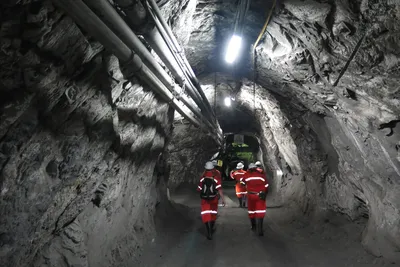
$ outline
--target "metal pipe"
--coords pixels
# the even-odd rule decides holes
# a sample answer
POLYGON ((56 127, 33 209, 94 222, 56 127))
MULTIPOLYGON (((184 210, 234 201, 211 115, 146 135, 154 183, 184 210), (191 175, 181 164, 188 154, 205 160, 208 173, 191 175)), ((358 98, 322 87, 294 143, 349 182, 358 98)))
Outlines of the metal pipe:
MULTIPOLYGON (((171 52, 168 48, 166 44, 161 40, 163 40, 159 33, 154 29, 149 33, 144 35, 147 41, 160 57, 170 70, 178 81, 181 86, 183 86, 185 80, 183 71, 181 69, 173 59, 174 57, 171 52)), ((127 19, 133 26, 137 26, 143 23, 145 19, 146 15, 146 11, 143 6, 140 2, 135 2, 131 0, 116 0, 115 2, 120 6, 127 15, 127 19), (134 6, 139 10, 133 10, 134 6), (138 15, 136 14, 141 13, 138 15)), ((92 5, 95 9, 96 5, 100 5, 99 8, 102 9, 107 8, 104 3, 99 3, 95 0, 84 0, 92 5)), ((129 27, 124 21, 125 27, 129 27)), ((122 19, 118 22, 122 24, 122 19)), ((199 94, 196 96, 200 98, 199 94)), ((186 86, 190 86, 188 83, 186 86)))
POLYGON ((167 66, 175 77, 176 77, 178 81, 182 86, 183 82, 183 78, 184 74, 174 59, 174 57, 167 45, 164 41, 162 37, 155 27, 149 32, 144 34, 144 36, 146 40, 155 51, 157 54, 167 66))
POLYGON ((156 21, 158 32, 157 30, 153 31, 157 36, 147 35, 147 41, 152 40, 149 42, 158 55, 164 55, 163 62, 168 66, 175 76, 180 84, 181 86, 185 85, 188 90, 189 95, 191 96, 196 103, 203 111, 207 112, 207 109, 202 100, 200 96, 188 79, 185 79, 185 76, 183 72, 183 67, 179 58, 176 53, 172 53, 171 50, 173 49, 168 42, 166 38, 166 32, 159 23, 157 19, 156 21))
POLYGON ((133 64, 132 69, 136 72, 139 77, 149 85, 151 89, 155 90, 164 100, 171 103, 172 107, 193 124, 204 129, 204 126, 195 118, 186 112, 181 108, 182 104, 173 95, 157 77, 143 63, 139 56, 133 53, 91 10, 81 0, 77 1, 63 0, 53 0, 56 4, 62 8, 79 24, 88 32, 102 43, 105 47, 113 52, 123 64, 133 64))
POLYGON ((143 24, 146 19, 146 11, 144 7, 140 1, 124 0, 114 0, 118 5, 119 7, 123 9, 123 10, 126 15, 126 17, 130 24, 134 27, 139 27, 143 24))
POLYGON ((133 53, 112 31, 100 28, 98 24, 99 22, 102 23, 100 19, 81 1, 73 1, 53 0, 61 7, 76 21, 83 22, 84 18, 84 23, 86 29, 91 29, 91 34, 98 37, 97 38, 102 44, 110 49, 112 53, 124 63, 128 61, 132 58, 133 53), (83 6, 84 10, 88 12, 84 17, 82 12, 68 12, 68 10, 76 10, 79 6, 83 6))
MULTIPOLYGON (((161 67, 155 60, 148 50, 145 47, 138 38, 110 4, 107 0, 84 0, 100 17, 114 32, 116 32, 125 43, 142 57, 156 75, 171 92, 175 91, 174 84, 170 77, 161 67)), ((181 100, 191 111, 209 126, 212 124, 207 118, 202 115, 198 109, 194 107, 186 97, 182 94, 181 100)), ((198 101, 194 101, 198 104, 198 101)))
POLYGON ((209 119, 218 130, 220 132, 222 132, 216 120, 216 118, 208 101, 204 94, 204 99, 199 92, 203 93, 200 85, 195 77, 193 79, 187 70, 184 59, 187 57, 177 56, 181 55, 173 44, 166 30, 161 23, 162 22, 158 19, 151 6, 149 6, 149 10, 153 18, 155 23, 158 30, 168 47, 172 52, 171 54, 173 55, 180 68, 184 71, 187 85, 189 90, 189 92, 192 97, 209 119))
MULTIPOLYGON (((172 54, 172 49, 168 47, 167 40, 164 40, 160 33, 154 29, 145 34, 144 33, 145 38, 158 55, 167 66, 181 86, 187 88, 188 94, 192 97, 195 102, 205 114, 204 114, 208 121, 218 128, 214 116, 205 103, 198 91, 193 84, 190 79, 186 77, 185 73, 183 72, 184 64, 179 64, 180 61, 176 53, 172 54)), ((132 0, 116 0, 116 2, 119 6, 127 15, 127 19, 132 25, 134 27, 144 23, 146 15, 147 14, 141 14, 146 11, 139 1, 136 5, 132 0), (139 11, 132 10, 133 5, 138 7, 139 11), (142 15, 140 17, 134 14, 138 12, 142 15)), ((93 0, 85 0, 95 8, 98 5, 102 5, 98 9, 104 10, 106 7, 97 1, 93 0)), ((164 39, 167 34, 164 30, 164 39)), ((163 31, 162 27, 158 30, 163 31)))
POLYGON ((172 53, 167 43, 162 34, 154 28, 149 34, 144 35, 146 39, 151 46, 171 71, 180 85, 186 87, 188 93, 193 99, 203 112, 206 108, 200 96, 193 86, 185 77, 185 75, 179 63, 179 59, 177 58, 176 54, 172 53))
MULTIPOLYGON (((187 72, 182 72, 185 68, 184 64, 176 56, 178 55, 172 53, 172 48, 168 49, 166 45, 167 40, 163 42, 158 32, 158 36, 153 34, 146 34, 146 39, 175 76, 180 85, 186 87, 189 94, 200 108, 205 113, 206 123, 210 123, 221 132, 220 128, 212 111, 207 99, 204 102, 204 98, 199 94, 198 90, 190 78, 185 78, 185 73, 187 76, 187 72)), ((146 16, 144 8, 140 2, 134 3, 130 0, 116 0, 116 2, 123 10, 127 14, 127 18, 133 27, 143 24, 146 16), (132 9, 135 5, 138 10, 132 9), (134 15, 139 12, 139 15, 134 15)), ((95 9, 97 5, 101 12, 107 11, 110 5, 106 5, 97 1, 89 0, 85 0, 92 4, 95 9)), ((122 21, 120 21, 115 23, 123 24, 126 32, 128 31, 126 28, 130 28, 122 21)), ((121 19, 120 16, 113 14, 109 14, 109 17, 117 17, 121 19)), ((143 45, 144 51, 148 52, 146 48, 143 45)), ((150 53, 147 53, 149 57, 153 58, 150 53)), ((152 63, 152 61, 148 59, 148 62, 152 63)), ((142 44, 138 39, 138 43, 142 44)), ((188 66, 187 60, 186 62, 188 66)))
POLYGON ((207 131, 207 129, 194 117, 188 113, 187 113, 181 108, 182 104, 175 98, 171 95, 168 94, 168 90, 167 89, 157 77, 144 65, 143 66, 143 74, 144 72, 148 78, 149 76, 148 83, 150 87, 160 91, 161 94, 164 93, 168 96, 166 100, 170 102, 173 108, 185 118, 189 120, 192 124, 207 131))
POLYGON ((130 48, 136 52, 144 61, 147 66, 155 73, 158 74, 158 78, 165 84, 169 84, 172 86, 173 82, 171 78, 159 64, 155 60, 151 54, 142 43, 138 37, 134 34, 130 28, 126 23, 120 16, 107 0, 84 0, 87 4, 108 26, 112 31, 116 33, 119 38, 130 48))
MULTIPOLYGON (((152 8, 152 9, 162 25, 165 29, 174 46, 175 46, 175 52, 179 54, 183 53, 172 31, 164 19, 158 7, 158 6, 154 0, 148 0, 148 2, 152 8)), ((215 119, 215 115, 213 113, 211 106, 208 101, 195 75, 186 58, 187 57, 183 57, 184 64, 187 72, 187 73, 191 75, 189 76, 196 88, 203 100, 205 104, 215 119)))

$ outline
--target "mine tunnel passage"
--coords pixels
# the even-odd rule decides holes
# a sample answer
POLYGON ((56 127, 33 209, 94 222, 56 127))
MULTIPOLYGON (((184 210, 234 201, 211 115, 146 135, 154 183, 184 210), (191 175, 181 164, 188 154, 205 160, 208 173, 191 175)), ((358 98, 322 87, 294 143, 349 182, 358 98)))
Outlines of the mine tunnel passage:
MULTIPOLYGON (((161 254, 156 261, 148 261, 157 266, 202 266, 206 265, 239 266, 246 265, 250 261, 257 266, 309 266, 313 264, 321 264, 325 266, 350 265, 359 260, 367 265, 374 266, 390 264, 378 261, 365 253, 358 241, 369 215, 368 205, 361 199, 353 199, 358 203, 356 224, 344 216, 330 212, 318 214, 314 205, 320 206, 322 189, 317 187, 324 182, 316 178, 324 172, 328 175, 334 175, 338 170, 337 155, 330 144, 330 136, 322 117, 314 116, 307 118, 310 128, 304 126, 307 121, 298 119, 302 112, 290 103, 280 101, 279 97, 256 90, 256 102, 252 95, 253 83, 243 82, 237 86, 230 86, 224 83, 228 78, 222 74, 212 75, 201 79, 208 97, 213 101, 213 97, 217 98, 215 109, 221 126, 225 133, 225 148, 213 154, 210 146, 209 153, 201 156, 198 150, 191 148, 186 151, 178 150, 185 158, 173 158, 172 162, 176 160, 181 164, 188 164, 186 168, 180 167, 178 173, 170 172, 169 187, 171 191, 170 199, 177 205, 183 205, 187 216, 192 218, 192 224, 180 235, 179 240, 167 249, 155 244, 144 257, 146 263, 157 251, 169 251, 161 254), (246 170, 250 162, 262 161, 271 187, 267 197, 267 210, 265 218, 265 235, 261 240, 251 231, 247 210, 239 205, 234 183, 229 176, 230 172, 239 162, 243 162, 246 170), (191 175, 192 166, 198 164, 200 170, 208 159, 223 163, 215 168, 221 171, 223 180, 222 185, 226 206, 218 208, 218 217, 216 223, 216 231, 211 246, 205 237, 206 231, 200 217, 200 198, 193 192, 200 176, 195 176, 191 184, 181 180, 175 184, 183 169, 186 176, 191 175), (235 97, 230 104, 226 105, 224 99, 233 93, 235 97), (319 136, 309 129, 319 124, 319 136), (321 145, 325 146, 326 153, 322 153, 321 145), (226 88, 237 88, 233 92, 226 88), (214 91, 217 84, 220 91, 214 91), (197 157, 190 156, 194 152, 197 157)), ((185 139, 177 138, 179 142, 172 140, 173 152, 182 144, 187 144, 185 139)), ((173 138, 191 135, 191 131, 176 127, 180 134, 173 138)), ((207 139, 197 137, 195 143, 200 147, 207 139)), ((183 229, 186 223, 174 221, 183 229)), ((161 239, 171 239, 164 235, 161 239)))
POLYGON ((236 1, 172 0, 2 0, 0 7, 0 266, 11 267, 211 266, 392 266, 400 263, 400 67, 400 5, 398 1, 356 0, 352 1, 332 0, 240 0, 236 1), (259 160, 269 181, 265 205, 255 211, 265 212, 263 237, 250 229, 252 225, 247 208, 239 206, 236 182, 229 176, 241 161, 245 170, 259 160), (222 173, 220 198, 204 210, 198 189, 207 163, 214 160, 222 173), (205 211, 217 218, 211 241, 201 215, 205 211))

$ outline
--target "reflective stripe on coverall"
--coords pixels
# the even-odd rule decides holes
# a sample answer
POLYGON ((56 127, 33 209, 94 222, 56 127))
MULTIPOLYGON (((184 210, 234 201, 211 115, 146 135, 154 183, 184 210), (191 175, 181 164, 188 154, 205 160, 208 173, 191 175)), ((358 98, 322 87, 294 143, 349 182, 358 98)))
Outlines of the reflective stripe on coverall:
MULTIPOLYGON (((201 199, 201 215, 203 223, 206 223, 210 221, 216 221, 218 210, 218 197, 213 198, 215 199, 209 200, 201 199)), ((200 192, 203 188, 203 182, 206 176, 207 177, 213 177, 213 178, 216 183, 216 188, 218 191, 222 188, 221 181, 221 177, 219 173, 215 170, 210 170, 212 171, 205 171, 202 176, 198 185, 197 191, 200 192)))
POLYGON ((269 185, 265 175, 256 170, 251 170, 246 173, 242 179, 243 182, 245 182, 248 194, 247 193, 248 205, 248 214, 250 219, 259 218, 264 218, 266 211, 266 201, 260 199, 258 194, 260 191, 267 192, 269 185))

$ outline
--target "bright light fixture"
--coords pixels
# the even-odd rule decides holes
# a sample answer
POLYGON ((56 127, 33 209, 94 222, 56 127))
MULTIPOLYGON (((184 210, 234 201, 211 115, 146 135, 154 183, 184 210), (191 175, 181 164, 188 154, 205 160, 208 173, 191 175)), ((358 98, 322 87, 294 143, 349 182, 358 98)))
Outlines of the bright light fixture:
POLYGON ((239 54, 242 44, 242 37, 241 37, 237 35, 232 35, 232 36, 229 42, 225 57, 226 62, 230 64, 234 62, 237 58, 239 54))
POLYGON ((280 177, 284 174, 283 173, 282 170, 278 169, 277 172, 277 176, 280 177))
POLYGON ((224 100, 225 106, 230 107, 231 105, 231 98, 230 97, 226 97, 224 100))

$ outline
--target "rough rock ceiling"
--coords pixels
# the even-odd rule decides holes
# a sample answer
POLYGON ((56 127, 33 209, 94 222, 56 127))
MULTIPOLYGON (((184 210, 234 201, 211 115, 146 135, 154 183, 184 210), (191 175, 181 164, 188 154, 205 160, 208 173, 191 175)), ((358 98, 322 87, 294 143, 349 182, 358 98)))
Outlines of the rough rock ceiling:
MULTIPOLYGON (((373 109, 375 114, 381 114, 373 119, 376 129, 380 124, 399 119, 400 102, 399 98, 400 64, 400 26, 397 22, 400 17, 400 4, 396 1, 345 1, 288 0, 279 1, 266 33, 257 49, 257 82, 266 88, 290 99, 297 100, 310 110, 325 114, 331 110, 333 106, 343 112, 362 112, 367 117, 374 117, 368 110, 373 109), (346 69, 346 65, 359 44, 359 49, 346 69), (344 75, 334 87, 341 71, 345 69, 344 75)), ((202 74, 217 71, 232 72, 223 62, 222 57, 226 42, 232 30, 236 1, 198 1, 192 22, 190 39, 186 47, 186 54, 197 73, 202 74)), ((245 34, 246 49, 250 50, 250 46, 255 40, 264 22, 268 8, 272 6, 272 0, 267 1, 254 1, 248 14, 244 30, 245 34)), ((246 53, 238 65, 235 73, 238 77, 245 76, 252 79, 250 53, 246 53)), ((183 24, 175 24, 179 36, 183 24)), ((192 6, 194 1, 182 1, 192 6)))

